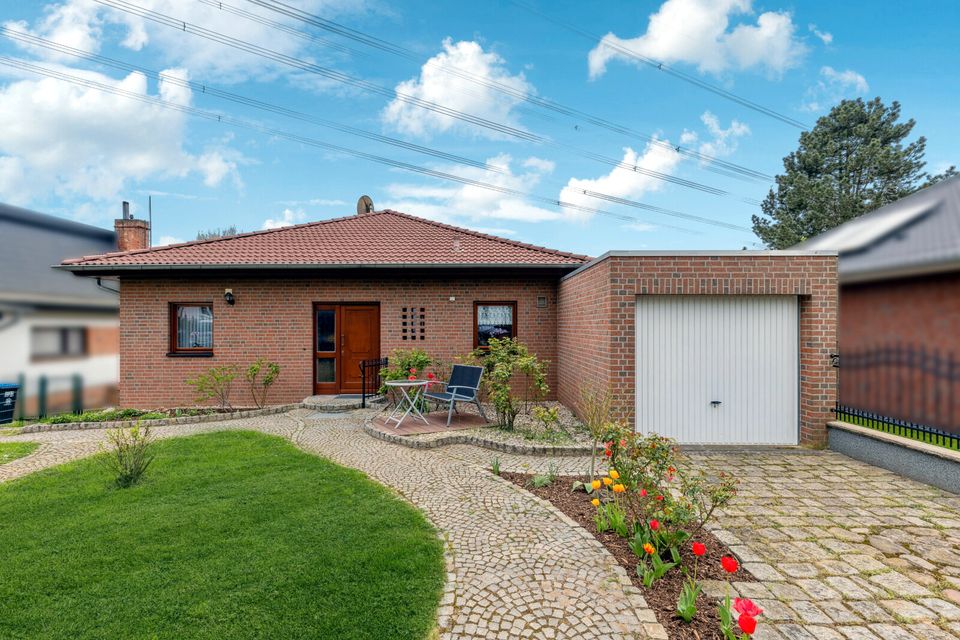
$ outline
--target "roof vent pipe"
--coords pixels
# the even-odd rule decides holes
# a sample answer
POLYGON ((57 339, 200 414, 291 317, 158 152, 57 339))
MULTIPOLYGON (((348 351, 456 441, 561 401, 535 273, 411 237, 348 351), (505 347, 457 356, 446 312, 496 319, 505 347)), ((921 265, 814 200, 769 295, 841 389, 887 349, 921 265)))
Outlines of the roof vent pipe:
POLYGON ((130 213, 130 206, 128 201, 122 201, 122 219, 128 220, 133 218, 130 213))

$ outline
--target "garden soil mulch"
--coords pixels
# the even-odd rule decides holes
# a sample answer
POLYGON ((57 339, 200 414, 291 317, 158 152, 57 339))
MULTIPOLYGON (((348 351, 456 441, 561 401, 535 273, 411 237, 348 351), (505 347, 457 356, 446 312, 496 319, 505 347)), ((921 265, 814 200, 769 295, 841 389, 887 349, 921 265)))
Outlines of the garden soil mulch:
MULTIPOLYGON (((582 491, 571 491, 574 481, 586 481, 586 477, 558 476, 554 482, 544 487, 534 487, 530 482, 532 475, 522 473, 502 472, 501 477, 548 501, 591 533, 616 559, 626 570, 632 582, 642 593, 649 607, 655 612, 658 621, 666 630, 671 640, 722 640, 717 612, 718 600, 701 594, 697 599, 697 616, 688 624, 675 614, 677 601, 686 577, 680 570, 672 570, 647 589, 635 570, 639 560, 630 548, 627 540, 612 532, 598 533, 594 522, 595 508, 590 501, 590 496, 582 491)), ((720 565, 722 555, 736 555, 708 531, 702 530, 694 538, 707 547, 707 554, 699 560, 698 574, 699 580, 728 580, 729 576, 720 565)), ((693 568, 695 559, 690 541, 681 551, 682 566, 693 568)), ((736 581, 756 581, 747 572, 741 570, 736 573, 736 581)))

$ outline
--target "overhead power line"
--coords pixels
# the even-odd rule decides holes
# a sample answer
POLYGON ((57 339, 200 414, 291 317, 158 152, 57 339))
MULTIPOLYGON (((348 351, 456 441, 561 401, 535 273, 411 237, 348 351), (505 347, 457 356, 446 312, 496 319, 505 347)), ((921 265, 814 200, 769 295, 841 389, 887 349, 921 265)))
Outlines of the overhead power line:
MULTIPOLYGON (((34 47, 41 47, 62 54, 74 56, 127 72, 140 72, 163 81, 190 89, 198 94, 207 95, 320 126, 440 159, 497 173, 509 175, 509 171, 499 166, 482 161, 454 154, 365 130, 239 94, 223 90, 203 82, 186 80, 170 75, 162 75, 158 71, 59 43, 0 25, 0 34, 34 47)), ((582 150, 581 155, 595 161, 715 195, 737 197, 724 190, 610 158, 582 150)), ((745 198, 737 198, 749 204, 755 204, 745 198)))
MULTIPOLYGON (((492 89, 528 103, 593 125, 623 135, 639 138, 648 142, 672 148, 682 155, 694 158, 703 163, 713 163, 728 168, 727 172, 718 172, 724 175, 739 174, 765 181, 773 180, 772 176, 678 145, 671 145, 653 136, 637 131, 632 128, 569 106, 535 95, 504 83, 448 64, 436 64, 431 66, 445 73, 492 89)), ((291 6, 279 0, 246 0, 253 4, 382 51, 419 63, 421 56, 417 52, 378 37, 371 36, 336 22, 291 6)), ((282 23, 270 21, 276 29, 290 28, 282 23)), ((202 0, 211 4, 215 0, 202 0)))
MULTIPOLYGON (((511 137, 538 144, 557 146, 561 148, 574 149, 574 147, 555 142, 543 136, 509 125, 496 122, 370 82, 354 76, 247 42, 137 5, 126 0, 94 0, 99 3, 227 46, 370 92, 390 98, 511 137)), ((706 169, 727 175, 734 175, 767 182, 772 180, 772 176, 679 146, 674 146, 660 139, 624 129, 621 133, 638 136, 655 145, 671 149, 680 154, 697 159, 703 163, 706 169)))
POLYGON ((559 19, 521 0, 508 0, 513 4, 545 20, 583 37, 591 42, 600 43, 632 59, 733 102, 786 124, 807 131, 808 125, 796 119, 692 75, 674 68, 662 62, 638 53, 624 46, 607 42, 603 42, 603 38, 576 25, 559 19))
MULTIPOLYGON (((131 91, 7 56, 0 56, 0 63, 33 73, 124 97, 212 121, 343 154, 426 176, 459 183, 570 210, 601 215, 624 221, 649 223, 650 221, 610 211, 528 193, 523 191, 401 161, 333 144, 309 137, 187 105, 165 101, 157 97, 131 91)), ((739 231, 750 232, 745 227, 638 202, 625 201, 620 204, 680 219, 739 231)), ((583 191, 584 195, 594 197, 593 192, 583 191)), ((672 227, 687 232, 691 230, 680 227, 672 227)))

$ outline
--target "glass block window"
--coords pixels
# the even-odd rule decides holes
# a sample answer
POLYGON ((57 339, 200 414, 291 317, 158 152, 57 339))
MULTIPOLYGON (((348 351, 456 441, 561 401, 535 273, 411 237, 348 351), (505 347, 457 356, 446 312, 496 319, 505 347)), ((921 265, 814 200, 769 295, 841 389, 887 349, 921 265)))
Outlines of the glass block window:
POLYGON ((425 307, 406 306, 401 308, 401 339, 405 341, 421 341, 425 340, 425 307))

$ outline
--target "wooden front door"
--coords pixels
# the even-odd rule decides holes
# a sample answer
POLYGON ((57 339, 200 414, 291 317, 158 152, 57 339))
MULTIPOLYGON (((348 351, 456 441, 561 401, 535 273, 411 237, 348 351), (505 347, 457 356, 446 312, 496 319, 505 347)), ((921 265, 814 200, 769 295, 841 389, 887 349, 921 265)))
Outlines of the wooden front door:
POLYGON ((362 360, 379 359, 379 306, 375 304, 331 304, 315 303, 314 308, 314 388, 315 394, 357 393, 361 391, 361 374, 359 365, 362 360))

